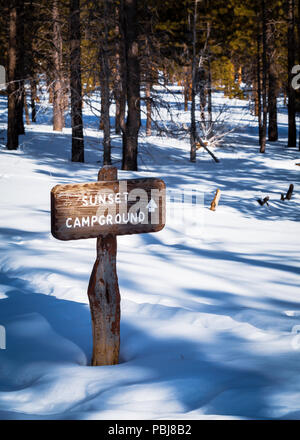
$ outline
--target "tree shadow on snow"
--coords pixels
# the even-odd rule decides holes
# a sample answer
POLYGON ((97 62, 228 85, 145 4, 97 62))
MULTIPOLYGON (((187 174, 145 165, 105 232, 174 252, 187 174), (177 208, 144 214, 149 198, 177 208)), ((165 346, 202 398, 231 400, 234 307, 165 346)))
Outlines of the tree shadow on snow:
MULTIPOLYGON (((130 376, 107 387, 103 383, 103 392, 89 392, 87 398, 74 404, 67 410, 54 414, 53 408, 49 408, 49 414, 42 415, 10 411, 8 402, 7 412, 3 408, 2 396, 20 389, 0 379, 0 419, 19 419, 37 418, 52 419, 77 419, 84 418, 86 403, 101 419, 101 412, 110 408, 110 401, 113 396, 133 390, 132 398, 135 402, 134 390, 145 393, 145 401, 139 399, 138 404, 142 411, 144 404, 146 412, 149 401, 146 392, 160 388, 170 395, 165 402, 160 402, 159 391, 157 396, 158 404, 165 404, 165 414, 172 413, 173 404, 181 406, 181 411, 188 412, 203 408, 203 414, 214 414, 244 417, 264 417, 268 406, 264 396, 266 387, 270 386, 270 380, 262 374, 247 368, 235 368, 217 361, 205 358, 203 354, 203 343, 176 337, 156 337, 140 328, 141 321, 146 317, 139 317, 134 323, 125 318, 121 322, 121 362, 119 366, 105 367, 105 371, 110 367, 112 376, 118 377, 118 370, 126 366, 143 372, 143 378, 134 378, 134 371, 130 376), (234 399, 225 397, 232 392, 236 395, 234 399), (247 403, 243 403, 243 393, 247 399, 247 403), (249 391, 252 395, 249 401, 249 391)), ((70 350, 59 347, 60 341, 53 347, 53 331, 59 336, 79 347, 89 359, 91 352, 91 339, 90 316, 88 308, 85 304, 60 299, 35 292, 29 283, 19 278, 2 273, 0 279, 1 284, 11 287, 5 292, 6 298, 0 300, 0 322, 7 327, 7 350, 0 353, 0 357, 8 358, 12 369, 11 376, 18 373, 29 364, 33 371, 41 365, 50 362, 54 369, 56 364, 71 364, 75 361, 70 350), (48 325, 41 326, 41 322, 48 325)), ((217 353, 219 345, 222 341, 209 341, 211 353, 217 353)), ((21 389, 33 386, 33 382, 22 384, 21 389)), ((238 346, 243 341, 230 341, 238 346)), ((57 400, 58 407, 62 396, 58 395, 57 400)), ((101 381, 101 367, 99 367, 99 381, 101 381)), ((75 378, 73 386, 77 387, 75 378)), ((42 369, 39 376, 43 377, 42 369)))

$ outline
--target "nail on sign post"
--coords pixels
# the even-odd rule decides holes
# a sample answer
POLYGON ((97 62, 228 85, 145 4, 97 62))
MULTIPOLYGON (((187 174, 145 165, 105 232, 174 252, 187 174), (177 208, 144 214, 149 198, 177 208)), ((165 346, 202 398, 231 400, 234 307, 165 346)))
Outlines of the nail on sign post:
POLYGON ((97 258, 91 276, 88 289, 88 294, 91 311, 93 330, 93 352, 92 365, 111 365, 118 364, 120 339, 120 298, 116 268, 117 235, 122 235, 155 232, 160 231, 165 226, 166 208, 166 187, 162 180, 153 178, 122 180, 117 180, 117 168, 105 165, 99 172, 98 181, 83 184, 57 185, 51 190, 51 231, 53 236, 60 240, 73 240, 89 238, 97 238, 97 258))

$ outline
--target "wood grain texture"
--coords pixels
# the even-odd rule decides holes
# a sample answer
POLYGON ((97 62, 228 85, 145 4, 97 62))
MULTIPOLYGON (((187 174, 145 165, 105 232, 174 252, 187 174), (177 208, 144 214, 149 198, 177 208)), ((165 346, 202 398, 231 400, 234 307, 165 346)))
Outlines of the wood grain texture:
POLYGON ((116 237, 112 235, 97 238, 97 258, 93 268, 89 283, 88 292, 92 321, 93 345, 92 365, 96 366, 117 364, 119 359, 120 337, 120 297, 116 267, 117 244, 116 237))
MULTIPOLYGON (((97 256, 89 282, 88 291, 92 321, 93 345, 92 366, 112 365, 117 364, 119 360, 120 336, 120 297, 116 267, 117 245, 117 238, 113 235, 97 238, 97 256)), ((110 178, 117 179, 117 169, 110 166, 102 167, 98 177, 104 180, 110 178)))
MULTIPOLYGON (((154 232, 160 231, 165 226, 166 206, 166 194, 164 181, 157 179, 148 179, 115 180, 103 181, 80 184, 62 185, 55 186, 51 192, 51 232, 54 237, 61 240, 73 240, 87 238, 94 238, 110 234, 119 235, 154 232), (149 212, 148 204, 152 198, 157 206, 154 212, 149 212), (139 214, 138 218, 135 214, 139 214)), ((107 176, 112 179, 111 173, 107 176)))

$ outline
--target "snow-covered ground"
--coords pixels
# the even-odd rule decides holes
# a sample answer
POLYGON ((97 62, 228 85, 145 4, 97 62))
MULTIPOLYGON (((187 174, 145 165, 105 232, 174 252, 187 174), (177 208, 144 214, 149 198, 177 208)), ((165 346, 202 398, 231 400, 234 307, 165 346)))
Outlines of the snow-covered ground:
MULTIPOLYGON (((214 96, 214 103, 227 103, 227 123, 238 127, 228 138, 226 147, 216 150, 220 163, 214 163, 208 154, 199 152, 196 165, 189 162, 189 140, 140 136, 139 173, 119 172, 120 177, 144 176, 164 178, 169 191, 194 191, 205 204, 198 207, 199 228, 171 219, 160 233, 118 237, 118 272, 121 295, 121 342, 120 365, 90 368, 92 344, 90 313, 86 291, 95 255, 95 239, 64 242, 57 241, 50 235, 50 189, 57 184, 95 181, 101 162, 101 134, 97 131, 98 119, 85 106, 86 163, 78 164, 70 162, 70 127, 62 133, 52 133, 50 108, 40 106, 37 124, 26 127, 19 151, 9 152, 5 148, 6 101, 0 98, 0 209, 0 324, 6 333, 6 349, 0 349, 0 419, 129 419, 300 418, 300 340, 296 334, 300 323, 299 254, 300 184, 299 151, 287 150, 287 114, 282 106, 279 117, 280 142, 267 145, 266 155, 258 155, 256 121, 249 111, 247 101, 225 100, 220 93, 214 96), (222 191, 220 205, 215 213, 208 209, 217 187, 222 191), (280 202, 280 194, 286 192, 290 183, 296 185, 292 201, 280 202), (260 207, 256 199, 270 195, 270 206, 260 207)), ((113 134, 113 159, 120 168, 121 139, 113 134)), ((165 97, 171 106, 183 97, 177 94, 165 97)), ((177 120, 188 122, 190 117, 181 110, 177 120)), ((160 114, 168 122, 167 111, 160 114)))

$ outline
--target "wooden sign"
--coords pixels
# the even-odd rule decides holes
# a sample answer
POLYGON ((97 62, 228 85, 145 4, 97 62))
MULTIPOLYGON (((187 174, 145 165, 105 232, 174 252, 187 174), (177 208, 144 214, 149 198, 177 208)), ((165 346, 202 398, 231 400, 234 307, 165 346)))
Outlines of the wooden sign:
POLYGON ((90 279, 88 289, 88 295, 91 311, 93 338, 93 346, 92 365, 96 366, 117 364, 119 358, 120 336, 120 296, 116 266, 117 256, 117 235, 154 232, 160 231, 165 226, 166 206, 166 190, 164 182, 159 179, 143 179, 117 180, 117 168, 110 166, 104 166, 98 173, 98 182, 55 186, 51 192, 51 231, 54 237, 60 240, 74 240, 86 238, 97 238, 97 256, 90 279))
POLYGON ((111 234, 120 235, 155 232, 159 231, 165 226, 166 206, 166 194, 164 182, 160 179, 148 178, 146 179, 120 180, 55 186, 51 192, 51 232, 54 237, 61 240, 72 240, 88 238, 96 238, 100 235, 106 235, 111 234))

